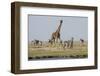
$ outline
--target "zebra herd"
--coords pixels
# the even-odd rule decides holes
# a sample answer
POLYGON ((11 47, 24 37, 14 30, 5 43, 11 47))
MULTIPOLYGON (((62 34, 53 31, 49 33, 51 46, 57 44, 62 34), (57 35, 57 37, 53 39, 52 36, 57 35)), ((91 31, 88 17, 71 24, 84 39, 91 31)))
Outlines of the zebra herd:
MULTIPOLYGON (((60 39, 59 43, 64 49, 67 48, 73 48, 74 40, 73 36, 70 40, 63 41, 61 40, 60 39)), ((44 46, 44 41, 36 40, 37 39, 31 41, 31 43, 32 45, 37 46, 42 46, 40 47, 44 46)), ((47 45, 48 44, 53 45, 56 43, 54 42, 53 41, 49 39, 46 44, 46 45, 48 46, 50 45, 47 45)), ((84 44, 84 40, 82 39, 78 40, 80 41, 80 45, 83 46, 84 44)))

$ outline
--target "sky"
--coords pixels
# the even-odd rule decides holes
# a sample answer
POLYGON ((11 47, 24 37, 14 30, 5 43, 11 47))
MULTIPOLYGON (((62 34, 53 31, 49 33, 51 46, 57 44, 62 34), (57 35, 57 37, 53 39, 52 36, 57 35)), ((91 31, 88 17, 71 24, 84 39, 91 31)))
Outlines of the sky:
POLYGON ((35 39, 43 41, 48 41, 48 39, 51 39, 51 36, 53 32, 55 32, 60 23, 60 20, 64 20, 63 21, 60 33, 61 35, 61 39, 64 40, 70 40, 73 36, 75 41, 76 39, 76 41, 80 39, 81 38, 85 40, 88 40, 88 17, 71 16, 53 16, 37 15, 28 15, 28 40, 31 41, 35 39))

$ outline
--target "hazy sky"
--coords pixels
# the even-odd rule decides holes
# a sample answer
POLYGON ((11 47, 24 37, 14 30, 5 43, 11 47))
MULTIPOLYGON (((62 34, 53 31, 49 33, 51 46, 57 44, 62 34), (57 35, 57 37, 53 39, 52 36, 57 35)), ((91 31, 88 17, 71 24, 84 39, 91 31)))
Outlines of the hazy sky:
POLYGON ((78 17, 72 16, 62 16, 64 17, 60 16, 47 16, 39 15, 41 16, 35 15, 29 15, 28 18, 29 19, 28 22, 29 20, 28 25, 28 34, 29 38, 28 36, 29 41, 36 39, 46 41, 51 38, 52 33, 55 32, 60 23, 60 20, 64 20, 63 21, 61 29, 61 33, 60 31, 61 35, 61 39, 64 40, 68 40, 72 37, 74 37, 75 40, 80 40, 78 39, 82 38, 86 40, 88 40, 88 18, 86 17, 80 17, 76 16, 78 17))

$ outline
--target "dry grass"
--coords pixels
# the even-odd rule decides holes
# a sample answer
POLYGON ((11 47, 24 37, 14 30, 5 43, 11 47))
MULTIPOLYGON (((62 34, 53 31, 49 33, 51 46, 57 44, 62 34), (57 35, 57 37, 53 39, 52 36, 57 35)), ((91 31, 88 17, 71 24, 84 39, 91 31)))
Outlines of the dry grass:
POLYGON ((29 49, 28 52, 29 59, 32 58, 38 57, 38 59, 42 58, 46 59, 44 58, 52 57, 50 58, 59 57, 57 58, 61 57, 72 58, 86 58, 88 54, 87 45, 87 43, 86 43, 82 46, 81 47, 79 42, 74 42, 74 44, 73 48, 63 48, 62 45, 57 44, 55 45, 54 45, 50 46, 52 45, 48 46, 37 46, 29 45, 29 49))

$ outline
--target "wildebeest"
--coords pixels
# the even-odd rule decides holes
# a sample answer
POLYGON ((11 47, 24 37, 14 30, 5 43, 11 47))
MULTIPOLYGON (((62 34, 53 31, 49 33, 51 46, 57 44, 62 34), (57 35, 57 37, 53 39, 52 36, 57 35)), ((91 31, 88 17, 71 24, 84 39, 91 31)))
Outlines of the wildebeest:
POLYGON ((85 45, 84 44, 84 39, 80 39, 81 46, 85 45))

